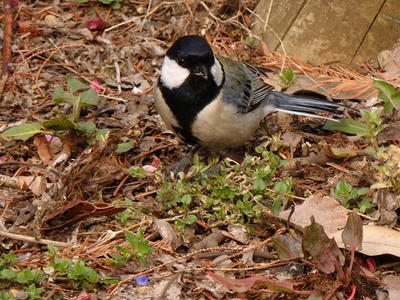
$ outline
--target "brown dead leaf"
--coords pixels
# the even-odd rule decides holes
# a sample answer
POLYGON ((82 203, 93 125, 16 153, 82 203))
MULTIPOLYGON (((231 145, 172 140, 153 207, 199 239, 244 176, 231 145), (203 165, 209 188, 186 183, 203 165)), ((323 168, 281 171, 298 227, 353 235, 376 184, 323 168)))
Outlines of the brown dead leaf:
POLYGON ((40 134, 38 134, 34 136, 34 145, 36 148, 39 156, 44 165, 48 165, 52 158, 53 158, 53 154, 50 148, 50 146, 46 139, 44 135, 40 134))
POLYGON ((214 229, 212 233, 208 235, 202 240, 194 244, 193 247, 195 249, 213 248, 218 247, 219 243, 220 243, 225 239, 225 235, 220 231, 222 230, 214 229))
POLYGON ((43 223, 42 231, 44 231, 56 229, 60 229, 74 224, 78 222, 93 216, 106 216, 121 212, 126 209, 123 207, 115 207, 109 204, 103 202, 94 204, 86 201, 79 200, 75 200, 67 203, 66 205, 57 210, 46 218, 43 223))
POLYGON ((182 241, 181 237, 171 225, 167 222, 163 220, 157 219, 154 222, 156 229, 159 233, 163 239, 170 240, 172 249, 175 250, 181 246, 182 245, 182 241))
POLYGON ((32 193, 36 196, 40 196, 45 192, 46 188, 46 182, 43 176, 17 176, 17 179, 19 183, 21 189, 24 190, 28 189, 32 191, 32 193))
POLYGON ((384 74, 387 76, 394 77, 399 77, 400 75, 400 42, 396 43, 398 44, 395 44, 392 51, 383 51, 378 55, 378 59, 381 67, 385 72, 384 74))
MULTIPOLYGON (((335 232, 339 229, 344 227, 347 221, 348 211, 337 201, 334 198, 326 196, 322 198, 316 195, 313 195, 305 200, 301 205, 297 205, 291 217, 290 221, 300 226, 304 227, 310 224, 310 217, 314 216, 316 223, 321 224, 328 235, 335 232)), ((287 210, 280 212, 279 216, 286 219, 289 216, 290 210, 287 210)))
POLYGON ((326 141, 322 140, 318 144, 322 146, 322 149, 324 152, 328 157, 337 159, 338 158, 351 158, 357 156, 359 152, 357 148, 356 147, 352 145, 348 145, 343 147, 339 147, 329 144, 326 141))
POLYGON ((389 300, 395 300, 400 299, 400 276, 392 275, 387 275, 383 280, 383 282, 386 286, 387 291, 388 289, 389 295, 389 300))
POLYGON ((29 188, 33 193, 33 194, 37 196, 41 196, 46 190, 46 181, 44 177, 42 176, 36 176, 29 188))
MULTIPOLYGON (((394 255, 400 258, 400 232, 386 227, 369 225, 363 225, 363 236, 362 249, 356 251, 371 256, 386 254, 394 255)), ((341 238, 342 230, 341 230, 329 235, 336 240, 340 248, 345 248, 341 238)))

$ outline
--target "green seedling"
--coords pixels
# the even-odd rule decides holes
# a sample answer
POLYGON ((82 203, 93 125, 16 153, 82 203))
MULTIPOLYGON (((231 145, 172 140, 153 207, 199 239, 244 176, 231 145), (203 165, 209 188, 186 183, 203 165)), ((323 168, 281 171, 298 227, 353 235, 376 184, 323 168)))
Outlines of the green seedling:
POLYGON ((178 218, 175 219, 175 228, 181 232, 184 232, 184 229, 186 225, 191 225, 195 223, 197 219, 197 216, 188 214, 184 219, 178 218))
POLYGON ((95 270, 89 267, 85 266, 85 263, 81 260, 79 259, 74 265, 70 266, 70 267, 67 274, 67 278, 72 280, 72 284, 74 288, 82 288, 90 290, 94 289, 93 283, 94 285, 98 282, 99 278, 98 275, 95 270))
MULTIPOLYGON (((121 7, 121 2, 122 4, 123 0, 98 0, 98 2, 99 2, 106 5, 112 5, 110 6, 114 9, 120 9, 121 7)), ((86 3, 90 1, 88 0, 75 0, 76 2, 81 3, 86 3)))
POLYGON ((364 196, 369 192, 369 188, 364 188, 356 189, 354 188, 344 180, 340 180, 336 185, 335 193, 332 195, 335 199, 340 200, 345 208, 353 208, 353 210, 358 212, 363 213, 367 212, 372 206, 372 199, 364 196))
POLYGON ((153 248, 150 245, 148 241, 144 239, 143 231, 140 231, 135 235, 130 232, 125 232, 125 236, 131 248, 130 249, 119 246, 115 246, 116 248, 122 254, 111 254, 113 259, 108 262, 112 263, 115 267, 120 267, 127 263, 127 262, 133 258, 137 259, 146 266, 145 259, 153 252, 153 248))
POLYGON ((281 84, 280 84, 283 89, 286 89, 296 83, 297 79, 297 78, 292 68, 288 68, 288 69, 282 71, 280 75, 278 76, 281 81, 281 84))

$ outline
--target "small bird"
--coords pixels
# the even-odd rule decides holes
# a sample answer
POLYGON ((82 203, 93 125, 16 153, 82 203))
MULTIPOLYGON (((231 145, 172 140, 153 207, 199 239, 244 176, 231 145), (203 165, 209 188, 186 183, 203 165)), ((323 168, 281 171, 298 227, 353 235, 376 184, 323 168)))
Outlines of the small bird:
POLYGON ((335 113, 346 107, 335 103, 303 96, 297 96, 273 91, 273 87, 262 80, 262 75, 265 75, 265 69, 246 64, 223 57, 214 55, 212 50, 205 38, 195 35, 188 35, 180 38, 169 48, 165 56, 160 76, 154 90, 155 104, 163 120, 169 129, 173 130, 180 138, 191 144, 199 144, 212 149, 227 149, 241 146, 253 136, 263 118, 270 113, 278 112, 331 119, 327 117, 316 115, 320 112, 335 113))

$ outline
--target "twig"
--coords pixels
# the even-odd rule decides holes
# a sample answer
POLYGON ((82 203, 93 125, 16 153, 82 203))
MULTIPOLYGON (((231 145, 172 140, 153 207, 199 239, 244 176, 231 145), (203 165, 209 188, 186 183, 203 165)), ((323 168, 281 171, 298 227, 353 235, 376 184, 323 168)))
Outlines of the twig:
POLYGON ((148 4, 146 13, 142 21, 142 23, 140 27, 140 30, 138 31, 142 31, 144 26, 147 19, 147 17, 150 11, 152 4, 152 0, 149 0, 149 3, 148 4))
POLYGON ((22 165, 27 166, 38 167, 44 169, 53 173, 57 176, 59 177, 60 175, 60 173, 55 169, 51 167, 38 164, 34 163, 23 162, 13 161, 8 161, 10 162, 6 162, 0 163, 0 167, 10 165, 22 165))
POLYGON ((23 235, 6 232, 2 230, 0 230, 0 236, 11 239, 15 240, 19 240, 32 243, 39 244, 49 245, 51 244, 57 247, 66 248, 73 246, 72 244, 50 240, 44 239, 38 239, 31 237, 23 235))
POLYGON ((135 21, 136 20, 140 18, 136 16, 128 20, 115 25, 108 28, 104 30, 104 34, 105 33, 109 31, 111 31, 122 26, 130 23, 135 21))
POLYGON ((274 1, 272 0, 271 0, 268 11, 264 26, 263 31, 266 31, 266 29, 268 25, 272 9, 272 6, 274 1))
POLYGON ((4 17, 5 23, 3 40, 2 59, 2 69, 0 83, 0 97, 4 90, 9 74, 9 65, 11 60, 11 56, 12 34, 13 34, 12 27, 13 17, 11 5, 11 0, 3 0, 4 17))
POLYGON ((146 152, 136 155, 132 160, 135 160, 140 158, 145 157, 148 155, 160 150, 174 146, 175 146, 175 145, 171 143, 171 144, 164 145, 156 147, 146 152))

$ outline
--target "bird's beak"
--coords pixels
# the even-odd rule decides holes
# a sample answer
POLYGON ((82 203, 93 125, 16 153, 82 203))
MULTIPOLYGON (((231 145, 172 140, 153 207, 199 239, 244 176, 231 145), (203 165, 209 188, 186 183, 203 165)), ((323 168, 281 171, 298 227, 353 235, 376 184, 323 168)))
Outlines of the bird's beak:
POLYGON ((201 64, 201 65, 198 66, 195 70, 195 74, 204 78, 207 80, 208 80, 208 74, 209 72, 207 66, 201 64))

